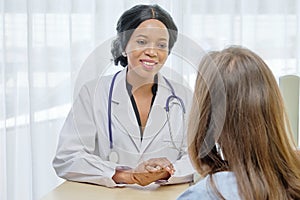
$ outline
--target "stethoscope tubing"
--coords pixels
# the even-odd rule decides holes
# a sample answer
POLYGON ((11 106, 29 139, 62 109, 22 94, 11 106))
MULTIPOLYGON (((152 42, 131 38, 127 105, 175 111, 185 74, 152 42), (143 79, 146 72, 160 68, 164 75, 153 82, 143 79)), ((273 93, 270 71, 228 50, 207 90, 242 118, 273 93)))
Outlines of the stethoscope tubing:
POLYGON ((171 95, 167 98, 165 108, 168 113, 169 111, 169 103, 172 99, 176 99, 179 100, 180 103, 182 107, 184 115, 186 111, 185 108, 183 100, 177 96, 176 97, 175 91, 173 87, 169 81, 164 77, 163 77, 166 82, 171 90, 172 95, 171 95))
MULTIPOLYGON (((110 86, 108 100, 108 126, 109 136, 110 148, 112 151, 113 147, 112 126, 111 110, 112 100, 112 96, 115 82, 117 75, 122 71, 118 71, 113 77, 110 86)), ((172 94, 167 98, 165 107, 167 114, 169 113, 169 104, 172 99, 176 99, 179 101, 183 111, 183 115, 185 114, 186 110, 185 111, 185 106, 183 101, 180 97, 176 96, 175 91, 173 87, 169 81, 164 77, 163 77, 170 89, 172 94)), ((168 120, 169 120, 169 116, 168 116, 168 120)))
POLYGON ((109 127, 108 125, 109 133, 110 149, 113 149, 113 143, 112 132, 112 128, 111 123, 112 125, 111 114, 111 107, 112 103, 111 105, 113 91, 115 80, 117 76, 121 71, 118 71, 113 77, 112 81, 111 82, 110 91, 109 89, 108 105, 108 121, 109 127))

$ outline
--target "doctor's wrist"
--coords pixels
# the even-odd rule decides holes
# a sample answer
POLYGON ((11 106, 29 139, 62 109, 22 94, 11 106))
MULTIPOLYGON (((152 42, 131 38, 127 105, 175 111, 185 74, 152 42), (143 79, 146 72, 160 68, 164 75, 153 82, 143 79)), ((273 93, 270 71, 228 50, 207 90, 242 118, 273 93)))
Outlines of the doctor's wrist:
POLYGON ((114 175, 112 178, 117 184, 134 184, 135 182, 133 176, 133 170, 131 168, 125 167, 121 168, 117 167, 114 175))

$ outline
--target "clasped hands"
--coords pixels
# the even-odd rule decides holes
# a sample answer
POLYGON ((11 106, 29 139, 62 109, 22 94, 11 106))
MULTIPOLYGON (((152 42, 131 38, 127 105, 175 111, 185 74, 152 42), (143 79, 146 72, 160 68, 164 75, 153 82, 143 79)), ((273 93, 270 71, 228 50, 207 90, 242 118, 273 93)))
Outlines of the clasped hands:
POLYGON ((144 186, 156 181, 163 180, 167 180, 170 176, 174 174, 175 170, 174 167, 170 161, 166 158, 153 158, 139 164, 135 169, 119 170, 117 170, 115 175, 113 176, 113 180, 118 183, 137 184, 144 186))

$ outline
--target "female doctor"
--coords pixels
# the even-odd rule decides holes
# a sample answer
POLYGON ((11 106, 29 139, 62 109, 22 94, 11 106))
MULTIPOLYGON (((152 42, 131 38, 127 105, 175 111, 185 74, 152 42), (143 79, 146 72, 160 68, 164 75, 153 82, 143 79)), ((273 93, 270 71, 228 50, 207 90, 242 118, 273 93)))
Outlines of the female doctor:
POLYGON ((118 33, 117 37, 112 44, 112 52, 115 64, 125 66, 123 70, 111 76, 103 76, 84 85, 75 101, 62 129, 56 155, 52 163, 58 176, 68 180, 93 183, 109 187, 119 186, 125 184, 136 184, 144 186, 154 182, 162 184, 171 184, 191 181, 193 170, 186 152, 187 145, 185 138, 185 116, 190 106, 191 92, 185 87, 162 76, 159 71, 163 66, 177 38, 177 28, 169 14, 157 5, 137 5, 123 13, 119 20, 116 28, 118 33))

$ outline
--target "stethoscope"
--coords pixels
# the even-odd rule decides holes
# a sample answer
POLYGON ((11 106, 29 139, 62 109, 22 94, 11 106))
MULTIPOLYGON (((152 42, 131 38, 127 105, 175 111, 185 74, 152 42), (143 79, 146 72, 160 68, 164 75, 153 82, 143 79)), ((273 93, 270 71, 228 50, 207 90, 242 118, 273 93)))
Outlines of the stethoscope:
MULTIPOLYGON (((171 127, 170 120, 170 115, 169 113, 170 109, 169 105, 172 100, 175 99, 179 102, 182 112, 183 130, 186 130, 184 129, 185 119, 185 115, 186 111, 185 106, 183 101, 180 97, 176 96, 175 91, 170 82, 164 77, 163 77, 165 81, 169 87, 171 91, 171 95, 167 98, 165 105, 165 109, 167 114, 167 120, 168 126, 171 142, 174 148, 179 152, 178 157, 178 159, 181 158, 184 153, 182 149, 183 143, 183 138, 179 147, 175 144, 171 127)), ((118 71, 113 77, 110 85, 108 101, 108 129, 109 133, 110 151, 108 158, 109 161, 116 163, 119 161, 119 157, 117 152, 113 150, 113 142, 112 127, 111 110, 112 100, 112 96, 115 82, 117 75, 122 71, 118 71)))

